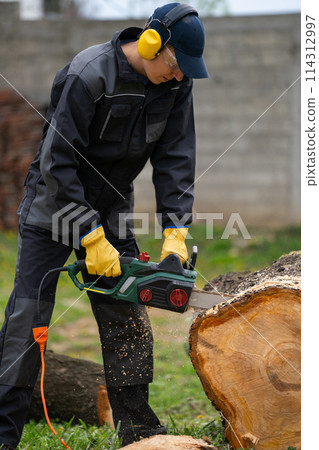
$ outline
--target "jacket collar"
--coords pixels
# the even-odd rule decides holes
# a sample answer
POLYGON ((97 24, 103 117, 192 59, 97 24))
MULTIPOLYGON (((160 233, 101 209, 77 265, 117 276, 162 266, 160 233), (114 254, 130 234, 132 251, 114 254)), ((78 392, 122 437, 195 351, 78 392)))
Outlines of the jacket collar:
POLYGON ((148 81, 147 77, 144 76, 136 72, 133 67, 129 64, 125 55, 121 47, 121 44, 126 41, 127 42, 133 41, 137 39, 143 28, 134 27, 130 27, 116 33, 112 39, 112 43, 115 49, 118 64, 119 74, 119 78, 125 81, 136 81, 143 82, 145 85, 148 81))

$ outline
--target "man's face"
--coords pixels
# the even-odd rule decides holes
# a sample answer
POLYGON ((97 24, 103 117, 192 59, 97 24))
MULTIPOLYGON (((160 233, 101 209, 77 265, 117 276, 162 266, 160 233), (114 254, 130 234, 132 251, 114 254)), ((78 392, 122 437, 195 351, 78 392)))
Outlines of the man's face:
POLYGON ((153 84, 158 84, 172 80, 174 78, 179 81, 181 81, 184 75, 178 66, 173 47, 169 46, 165 46, 161 52, 155 59, 151 60, 143 60, 144 69, 147 77, 153 84))

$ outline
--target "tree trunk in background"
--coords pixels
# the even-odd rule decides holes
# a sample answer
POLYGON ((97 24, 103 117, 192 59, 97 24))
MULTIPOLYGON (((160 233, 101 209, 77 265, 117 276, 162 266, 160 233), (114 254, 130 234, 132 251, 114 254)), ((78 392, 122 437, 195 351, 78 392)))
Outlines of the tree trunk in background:
MULTIPOLYGON (((293 253, 285 256, 274 262, 270 267, 254 273, 246 273, 221 276, 209 283, 221 292, 230 293, 238 292, 236 296, 225 303, 221 303, 195 319, 190 330, 190 354, 193 364, 208 397, 221 413, 224 423, 227 437, 233 448, 253 448, 257 450, 283 450, 291 446, 300 449, 300 417, 300 254, 293 253), (240 287, 249 288, 240 292, 240 287)), ((204 288, 209 291, 209 284, 204 288)))
MULTIPOLYGON (((47 408, 50 419, 57 419, 69 422, 74 415, 73 423, 77 423, 81 418, 86 424, 99 425, 106 423, 113 427, 112 412, 109 404, 105 382, 103 366, 87 360, 77 359, 47 351, 45 355, 45 367, 44 390, 47 408)), ((28 419, 41 420, 44 416, 40 391, 40 372, 33 394, 28 419)))

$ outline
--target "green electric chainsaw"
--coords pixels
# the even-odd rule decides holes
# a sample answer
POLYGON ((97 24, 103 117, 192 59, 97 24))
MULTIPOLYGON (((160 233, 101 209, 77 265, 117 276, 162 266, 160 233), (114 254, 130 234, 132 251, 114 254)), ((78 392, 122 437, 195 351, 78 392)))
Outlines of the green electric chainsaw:
POLYGON ((108 289, 99 286, 99 277, 96 282, 82 283, 78 280, 77 275, 81 270, 85 268, 85 260, 76 261, 66 267, 70 277, 74 283, 80 290, 84 290, 110 296, 114 299, 147 305, 151 307, 155 307, 176 312, 183 313, 190 307, 201 310, 210 309, 215 305, 224 301, 230 297, 223 294, 209 292, 196 289, 195 284, 197 274, 194 270, 197 256, 197 247, 194 246, 190 262, 183 267, 178 256, 175 254, 168 255, 164 260, 159 263, 150 262, 150 257, 147 252, 141 253, 137 258, 121 256, 120 260, 122 275, 115 287, 108 289))

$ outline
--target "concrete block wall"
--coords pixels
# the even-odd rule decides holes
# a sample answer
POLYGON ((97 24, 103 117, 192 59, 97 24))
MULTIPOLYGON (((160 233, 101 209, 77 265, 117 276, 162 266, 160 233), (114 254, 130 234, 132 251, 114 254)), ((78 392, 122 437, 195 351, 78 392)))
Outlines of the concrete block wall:
POLYGON ((198 176, 213 163, 211 168, 197 183, 196 205, 202 210, 202 202, 213 211, 220 211, 228 214, 233 211, 239 212, 245 223, 278 225, 298 222, 300 203, 300 103, 300 77, 299 15, 282 16, 243 17, 212 19, 205 22, 207 38, 206 60, 212 75, 212 79, 196 82, 195 96, 196 119, 198 138, 198 159, 197 170, 198 176), (215 163, 222 153, 227 152, 215 163))
MULTIPOLYGON (((272 226, 282 226, 300 223, 300 79, 300 14, 286 15, 204 18, 206 33, 205 59, 211 76, 209 80, 194 80, 194 98, 198 156, 196 173, 198 178, 195 187, 196 198, 194 212, 222 212, 226 222, 233 211, 239 214, 246 225, 272 226)), ((51 84, 56 72, 78 52, 87 47, 110 39, 115 31, 131 25, 143 26, 143 21, 105 21, 61 20, 19 21, 14 4, 0 3, 0 63, 1 73, 32 102, 42 105, 48 103, 51 84), (3 14, 4 5, 7 13, 3 14)), ((151 180, 151 167, 147 166, 135 183, 137 211, 155 212, 154 195, 151 180)), ((0 89, 8 88, 8 84, 0 78, 0 89)))

